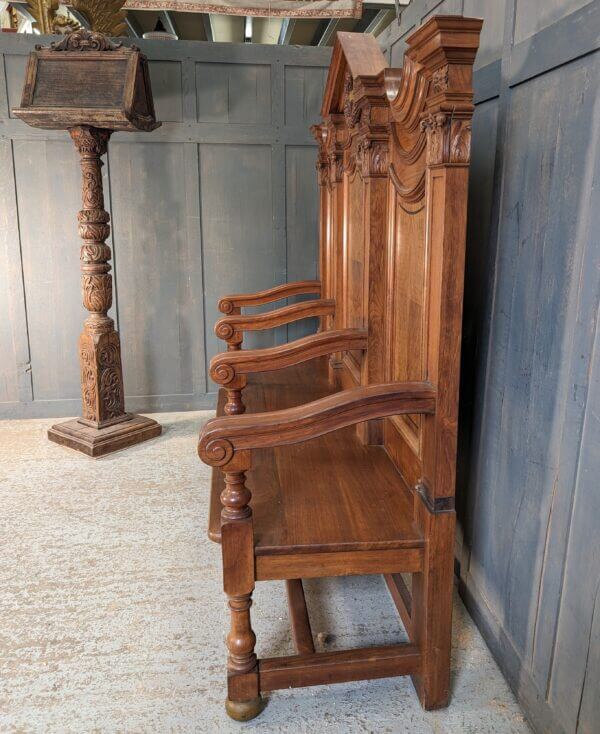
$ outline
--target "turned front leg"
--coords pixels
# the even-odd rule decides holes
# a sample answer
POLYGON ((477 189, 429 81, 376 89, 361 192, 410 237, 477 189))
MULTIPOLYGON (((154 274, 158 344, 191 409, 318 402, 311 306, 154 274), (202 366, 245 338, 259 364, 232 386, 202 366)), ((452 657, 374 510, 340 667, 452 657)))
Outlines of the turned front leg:
MULTIPOLYGON (((228 697, 226 703, 226 711, 234 720, 244 721, 254 718, 263 709, 259 693, 258 664, 254 650, 256 638, 251 626, 250 610, 254 585, 254 549, 252 519, 252 512, 249 505, 251 494, 245 483, 245 471, 225 471, 225 488, 221 495, 222 508, 222 546, 224 589, 227 595, 231 619, 230 631, 227 637, 228 657, 227 667, 228 679, 228 697)), ((249 457, 240 456, 233 460, 242 466, 249 469, 249 457)))

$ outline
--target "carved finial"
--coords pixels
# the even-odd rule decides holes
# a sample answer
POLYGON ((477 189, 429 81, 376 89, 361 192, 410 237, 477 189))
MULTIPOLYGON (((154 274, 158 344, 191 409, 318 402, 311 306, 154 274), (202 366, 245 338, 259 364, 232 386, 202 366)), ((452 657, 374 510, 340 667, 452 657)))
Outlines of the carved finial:
POLYGON ((101 33, 82 29, 66 35, 61 41, 51 43, 49 48, 53 51, 75 51, 79 52, 86 51, 111 51, 116 50, 122 46, 122 44, 115 44, 101 33))

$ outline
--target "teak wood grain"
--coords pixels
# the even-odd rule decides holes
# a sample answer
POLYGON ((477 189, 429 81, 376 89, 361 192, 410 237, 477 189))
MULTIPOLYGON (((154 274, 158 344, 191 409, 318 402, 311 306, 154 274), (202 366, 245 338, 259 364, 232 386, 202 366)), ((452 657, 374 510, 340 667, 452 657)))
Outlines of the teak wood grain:
POLYGON ((331 299, 316 299, 302 302, 283 307, 264 313, 250 315, 238 314, 223 317, 216 322, 214 330, 217 337, 227 342, 230 347, 240 345, 243 339, 243 332, 269 329, 307 318, 330 315, 335 312, 335 302, 331 299))
POLYGON ((212 360, 211 376, 221 386, 217 416, 205 425, 197 447, 202 460, 213 467, 209 535, 222 543, 224 578, 232 615, 232 631, 228 639, 228 712, 236 719, 258 715, 261 691, 410 673, 424 709, 446 706, 449 698, 456 446, 467 188, 473 106, 472 67, 479 41, 481 20, 437 15, 408 37, 403 69, 388 69, 375 39, 366 34, 337 34, 322 106, 322 123, 311 128, 319 147, 317 163, 320 210, 320 287, 297 283, 246 296, 227 297, 221 307, 230 314, 219 320, 215 331, 228 342, 228 351, 212 360), (301 580, 305 577, 382 573, 410 638, 410 645, 315 654, 301 580), (293 634, 299 655, 275 660, 256 660, 249 610, 253 584, 270 578, 287 581, 293 634), (310 314, 320 316, 320 333, 277 348, 241 352, 243 330, 273 327, 310 314), (241 306, 269 302, 293 293, 314 292, 320 298, 255 316, 241 315, 241 306), (411 574, 409 586, 400 574, 411 574))
MULTIPOLYGON (((255 555, 267 555, 320 552, 327 553, 360 550, 375 550, 423 547, 423 538, 413 523, 411 493, 381 447, 362 445, 351 427, 304 443, 284 447, 274 451, 268 449, 254 452, 253 468, 248 474, 247 485, 252 493, 255 555), (379 488, 373 496, 373 484, 379 488)), ((278 407, 284 409, 328 396, 327 363, 321 359, 309 364, 309 369, 295 367, 268 375, 257 375, 248 389, 250 419, 278 407)), ((213 540, 220 541, 221 513, 220 495, 224 488, 223 472, 214 471, 211 493, 209 535, 213 540)), ((226 397, 221 390, 218 411, 222 411, 226 397)))
POLYGON ((271 303, 279 300, 299 295, 313 294, 320 297, 322 291, 321 282, 316 280, 312 281, 308 280, 284 284, 262 291, 251 294, 237 294, 226 296, 220 299, 218 303, 218 310, 225 315, 239 313, 242 307, 256 306, 271 303))

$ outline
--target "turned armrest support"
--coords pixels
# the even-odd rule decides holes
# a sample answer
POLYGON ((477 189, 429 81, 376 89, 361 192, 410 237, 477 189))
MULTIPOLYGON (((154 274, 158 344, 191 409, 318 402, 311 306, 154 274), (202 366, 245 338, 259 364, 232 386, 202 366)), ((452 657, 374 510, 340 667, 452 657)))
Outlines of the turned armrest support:
POLYGON ((223 467, 224 472, 237 452, 300 443, 339 429, 365 421, 401 414, 431 414, 435 412, 436 392, 432 385, 422 382, 403 382, 361 387, 336 393, 304 405, 288 409, 258 414, 216 418, 208 421, 201 433, 198 446, 199 456, 206 464, 223 467))
POLYGON ((250 294, 243 294, 229 295, 220 299, 218 303, 218 308, 221 313, 228 315, 238 313, 241 307, 261 305, 269 303, 289 297, 297 295, 310 294, 321 296, 321 285, 320 281, 314 280, 305 280, 281 285, 265 290, 250 294))
POLYGON ((226 386, 236 382, 236 378, 241 375, 282 369, 308 361, 320 356, 348 350, 363 350, 367 348, 367 330, 345 329, 321 332, 281 345, 269 348, 221 353, 215 356, 210 362, 210 377, 216 383, 226 386))
POLYGON ((241 343, 244 331, 263 330, 273 328, 307 318, 320 316, 333 315, 335 311, 335 301, 327 299, 318 299, 316 300, 306 301, 277 309, 266 313, 250 315, 237 314, 220 318, 215 325, 215 335, 231 344, 241 343))

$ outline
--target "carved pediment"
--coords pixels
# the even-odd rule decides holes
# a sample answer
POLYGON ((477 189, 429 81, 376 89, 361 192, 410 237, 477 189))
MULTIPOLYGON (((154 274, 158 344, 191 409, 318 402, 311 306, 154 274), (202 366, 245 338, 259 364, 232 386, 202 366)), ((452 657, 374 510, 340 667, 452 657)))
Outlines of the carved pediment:
POLYGON ((357 100, 355 90, 357 81, 363 78, 367 80, 375 79, 382 73, 386 66, 386 61, 375 38, 369 34, 338 32, 336 36, 321 112, 323 117, 333 114, 342 113, 351 121, 352 116, 358 114, 356 104, 357 100))

